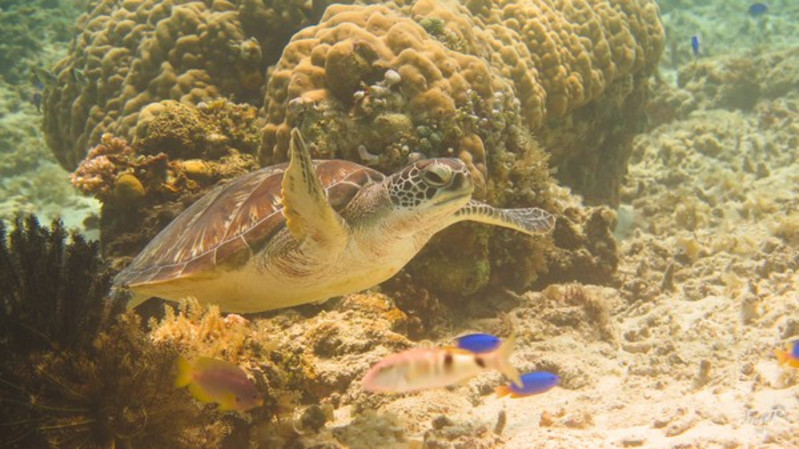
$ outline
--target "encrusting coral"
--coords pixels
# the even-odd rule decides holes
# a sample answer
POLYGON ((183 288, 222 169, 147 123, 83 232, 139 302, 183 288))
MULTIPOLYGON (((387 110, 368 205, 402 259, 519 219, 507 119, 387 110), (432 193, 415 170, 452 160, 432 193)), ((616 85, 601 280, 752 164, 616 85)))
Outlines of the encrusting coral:
POLYGON ((88 243, 75 233, 67 244, 67 233, 58 221, 49 229, 41 227, 34 216, 17 218, 10 233, 0 224, 0 358, 0 420, 2 428, 0 445, 5 448, 40 448, 177 447, 217 447, 225 426, 214 415, 198 409, 184 392, 173 388, 174 363, 178 353, 174 345, 152 343, 135 315, 119 315, 123 306, 106 298, 110 277, 95 242, 88 243))

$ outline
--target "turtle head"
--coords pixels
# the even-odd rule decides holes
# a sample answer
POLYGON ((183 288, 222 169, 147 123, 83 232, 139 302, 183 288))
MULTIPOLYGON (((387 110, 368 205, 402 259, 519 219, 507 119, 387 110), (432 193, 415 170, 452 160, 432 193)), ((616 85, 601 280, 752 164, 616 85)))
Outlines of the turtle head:
POLYGON ((459 159, 430 159, 419 161, 406 167, 385 180, 387 190, 395 213, 400 220, 419 223, 433 224, 446 222, 445 218, 453 214, 469 201, 474 190, 474 182, 464 162, 459 159))

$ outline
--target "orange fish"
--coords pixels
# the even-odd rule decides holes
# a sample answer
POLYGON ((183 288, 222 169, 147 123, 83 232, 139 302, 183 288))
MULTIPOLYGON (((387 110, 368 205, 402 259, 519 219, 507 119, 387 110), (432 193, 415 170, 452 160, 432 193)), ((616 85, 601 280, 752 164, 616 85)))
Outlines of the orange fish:
POLYGON ((775 354, 777 358, 779 365, 781 366, 786 364, 791 367, 799 368, 799 339, 788 342, 786 349, 787 350, 775 349, 775 354))
POLYGON ((363 380, 363 387, 365 391, 384 393, 402 393, 449 386, 463 382, 489 369, 499 370, 518 385, 522 385, 518 372, 509 362, 508 358, 512 349, 514 339, 510 338, 495 350, 485 353, 478 353, 456 348, 416 348, 392 355, 375 364, 367 373, 363 380))
POLYGON ((188 387, 189 392, 199 401, 207 403, 214 402, 220 404, 220 410, 232 410, 243 412, 263 404, 263 399, 259 397, 255 386, 240 367, 230 362, 206 357, 200 357, 192 364, 185 358, 181 356, 177 361, 178 373, 175 383, 175 387, 188 387))

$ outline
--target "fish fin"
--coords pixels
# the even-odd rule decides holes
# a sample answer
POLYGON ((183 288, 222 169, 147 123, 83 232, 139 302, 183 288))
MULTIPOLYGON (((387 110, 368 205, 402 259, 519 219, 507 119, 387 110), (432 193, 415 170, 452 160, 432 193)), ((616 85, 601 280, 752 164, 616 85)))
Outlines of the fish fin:
POLYGON ((495 394, 499 397, 503 397, 509 395, 511 392, 510 387, 506 385, 501 385, 494 388, 495 394))
POLYGON ((788 361, 788 352, 780 349, 775 349, 775 355, 777 359, 779 365, 781 366, 787 363, 788 361))
POLYGON ((498 349, 497 360, 497 369, 511 380, 517 387, 522 388, 523 386, 518 370, 510 364, 509 358, 512 352, 515 341, 515 336, 512 336, 505 340, 498 349))
POLYGON ((214 401, 206 391, 201 387, 195 383, 188 384, 188 389, 194 398, 201 402, 206 403, 210 403, 214 401))
POLYGON ((220 411, 237 410, 235 394, 229 393, 223 396, 218 402, 220 411))
POLYGON ((175 382, 175 387, 180 388, 185 387, 191 383, 193 375, 193 370, 190 364, 186 358, 181 355, 177 361, 177 376, 175 382))

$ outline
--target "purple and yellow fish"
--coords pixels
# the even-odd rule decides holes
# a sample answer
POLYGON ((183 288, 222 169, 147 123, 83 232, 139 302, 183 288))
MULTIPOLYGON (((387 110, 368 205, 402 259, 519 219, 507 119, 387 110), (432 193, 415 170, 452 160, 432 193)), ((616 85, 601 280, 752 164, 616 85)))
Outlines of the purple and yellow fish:
POLYGON ((510 338, 493 351, 484 353, 477 353, 458 348, 415 348, 387 357, 376 364, 367 372, 362 382, 364 390, 379 393, 402 393, 449 386, 461 383, 489 369, 499 370, 518 385, 522 385, 518 372, 510 363, 508 359, 515 339, 510 338))
POLYGON ((263 399, 259 397, 255 386, 240 367, 230 362, 206 357, 200 357, 192 364, 186 358, 181 356, 177 362, 178 374, 174 385, 179 388, 187 387, 190 393, 198 400, 205 403, 218 403, 221 410, 232 410, 243 412, 263 404, 263 399))
POLYGON ((525 397, 546 392, 559 384, 560 378, 555 373, 543 372, 534 372, 525 374, 521 376, 521 386, 512 383, 505 385, 495 387, 495 393, 500 397, 509 395, 512 398, 516 398, 525 397))
POLYGON ((788 343, 785 350, 779 349, 775 349, 775 354, 777 358, 779 365, 782 366, 787 364, 789 367, 799 368, 799 339, 797 339, 789 342, 788 343))

